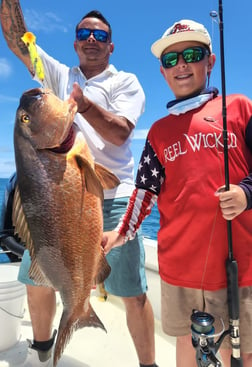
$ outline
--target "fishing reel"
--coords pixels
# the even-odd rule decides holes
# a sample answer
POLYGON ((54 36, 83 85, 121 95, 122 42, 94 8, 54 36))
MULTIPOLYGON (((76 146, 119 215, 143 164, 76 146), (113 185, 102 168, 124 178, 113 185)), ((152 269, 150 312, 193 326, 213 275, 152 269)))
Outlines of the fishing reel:
POLYGON ((191 317, 192 344, 196 351, 196 359, 198 367, 205 367, 212 366, 221 367, 222 365, 216 355, 221 344, 225 336, 229 334, 229 330, 225 330, 223 320, 220 318, 218 318, 218 326, 214 324, 216 320, 211 314, 204 312, 193 310, 191 317), (217 328, 220 330, 216 332, 217 328), (215 343, 216 337, 218 339, 215 343))

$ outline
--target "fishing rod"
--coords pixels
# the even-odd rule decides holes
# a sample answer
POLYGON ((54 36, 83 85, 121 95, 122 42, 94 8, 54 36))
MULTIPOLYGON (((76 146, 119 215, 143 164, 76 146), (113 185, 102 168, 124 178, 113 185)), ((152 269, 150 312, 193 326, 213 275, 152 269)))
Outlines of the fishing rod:
MULTIPOLYGON (((227 283, 228 301, 230 336, 232 350, 231 361, 231 367, 242 367, 242 360, 240 354, 240 344, 239 321, 239 299, 238 276, 238 265, 233 255, 232 232, 231 220, 227 220, 228 249, 228 258, 226 262, 227 283)), ((226 111, 226 97, 225 74, 224 45, 224 33, 222 0, 219 0, 219 20, 220 42, 221 68, 222 92, 222 105, 223 127, 224 151, 225 180, 225 190, 229 191, 229 176, 228 153, 228 143, 226 111)))
MULTIPOLYGON (((232 349, 231 360, 231 367, 242 367, 243 365, 240 353, 239 313, 239 298, 238 275, 238 265, 233 255, 232 230, 231 221, 227 219, 228 257, 226 261, 227 287, 228 308, 229 316, 229 329, 221 333, 219 338, 216 343, 214 341, 215 335, 214 321, 214 317, 207 313, 194 310, 191 316, 192 326, 191 325, 192 335, 192 343, 196 351, 196 359, 199 367, 206 367, 212 365, 217 367, 221 366, 220 361, 216 358, 216 354, 225 336, 229 334, 232 349)), ((222 106, 223 128, 222 132, 224 145, 224 161, 225 183, 225 192, 230 189, 229 180, 228 140, 227 123, 226 98, 225 71, 224 44, 224 35, 223 12, 222 0, 219 0, 219 12, 212 11, 210 15, 214 18, 218 17, 220 40, 221 72, 222 96, 222 106)))

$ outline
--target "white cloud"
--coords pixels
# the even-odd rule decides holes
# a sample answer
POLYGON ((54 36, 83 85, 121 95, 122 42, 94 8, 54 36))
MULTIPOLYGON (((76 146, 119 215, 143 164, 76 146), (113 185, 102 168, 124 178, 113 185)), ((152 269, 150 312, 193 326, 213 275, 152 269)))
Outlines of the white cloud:
POLYGON ((30 29, 37 32, 38 31, 42 31, 46 33, 49 33, 57 29, 65 33, 68 31, 67 26, 66 28, 65 22, 54 13, 50 12, 47 12, 43 14, 37 12, 37 11, 30 9, 26 9, 24 12, 24 16, 28 29, 30 29))
POLYGON ((8 61, 8 60, 4 58, 0 58, 0 78, 8 78, 12 72, 11 66, 8 61))
POLYGON ((147 136, 149 130, 147 129, 136 129, 135 131, 134 129, 134 134, 133 139, 136 140, 145 140, 147 136))
POLYGON ((19 102, 19 98, 11 96, 7 96, 7 95, 0 94, 0 103, 12 102, 16 103, 19 102))

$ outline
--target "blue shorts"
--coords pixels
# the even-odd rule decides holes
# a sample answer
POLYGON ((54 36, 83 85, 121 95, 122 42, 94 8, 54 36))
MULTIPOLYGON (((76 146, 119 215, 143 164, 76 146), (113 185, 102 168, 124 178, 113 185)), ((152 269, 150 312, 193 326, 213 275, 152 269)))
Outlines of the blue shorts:
MULTIPOLYGON (((140 228, 134 240, 128 242, 123 246, 112 249, 107 256, 107 260, 111 267, 111 272, 109 276, 105 281, 105 288, 107 292, 120 297, 133 297, 145 293, 147 290, 147 284, 145 270, 145 254, 141 232, 140 228)), ((109 231, 114 229, 117 225, 121 216, 125 213, 128 202, 128 198, 118 198, 116 199, 108 199, 104 201, 103 216, 104 214, 104 231, 109 231)), ((18 278, 19 281, 26 284, 35 285, 35 284, 29 277, 29 270, 31 262, 28 250, 25 250, 20 267, 18 278)))

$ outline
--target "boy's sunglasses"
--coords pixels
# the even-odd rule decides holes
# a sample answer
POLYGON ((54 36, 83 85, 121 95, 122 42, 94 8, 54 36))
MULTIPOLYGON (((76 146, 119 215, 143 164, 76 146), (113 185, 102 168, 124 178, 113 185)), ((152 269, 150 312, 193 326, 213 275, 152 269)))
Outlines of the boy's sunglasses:
POLYGON ((80 28, 79 28, 76 33, 76 39, 79 41, 87 40, 90 36, 92 33, 96 41, 102 42, 106 43, 108 41, 109 37, 109 33, 103 30, 96 29, 80 28))
POLYGON ((183 58, 186 63, 193 63, 201 61, 205 56, 210 54, 208 50, 206 48, 197 46, 198 47, 193 47, 187 48, 181 52, 168 52, 162 55, 161 58, 161 62, 163 67, 166 68, 171 68, 178 64, 179 55, 182 55, 183 58))

